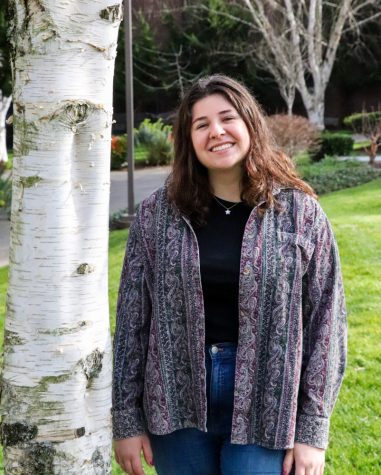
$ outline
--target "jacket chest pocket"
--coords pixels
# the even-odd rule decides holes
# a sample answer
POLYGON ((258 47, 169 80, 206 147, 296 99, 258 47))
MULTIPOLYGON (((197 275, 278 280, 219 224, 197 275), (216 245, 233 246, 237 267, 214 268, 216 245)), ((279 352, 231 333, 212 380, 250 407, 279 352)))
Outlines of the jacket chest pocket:
POLYGON ((277 267, 279 272, 294 273, 300 271, 304 274, 307 269, 309 261, 313 251, 313 247, 309 240, 298 234, 281 231, 277 231, 277 240, 276 253, 277 267))

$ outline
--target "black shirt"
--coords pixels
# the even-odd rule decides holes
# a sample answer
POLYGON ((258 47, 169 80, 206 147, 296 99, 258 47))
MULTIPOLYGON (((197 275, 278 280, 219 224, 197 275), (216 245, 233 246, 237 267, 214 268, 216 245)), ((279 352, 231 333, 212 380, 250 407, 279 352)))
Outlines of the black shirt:
POLYGON ((242 202, 232 207, 235 203, 217 198, 225 207, 230 208, 230 215, 225 213, 226 209, 214 199, 211 202, 206 225, 195 230, 199 247, 201 276, 205 310, 205 320, 206 344, 221 342, 238 342, 238 306, 240 262, 242 238, 247 220, 253 208, 242 202))

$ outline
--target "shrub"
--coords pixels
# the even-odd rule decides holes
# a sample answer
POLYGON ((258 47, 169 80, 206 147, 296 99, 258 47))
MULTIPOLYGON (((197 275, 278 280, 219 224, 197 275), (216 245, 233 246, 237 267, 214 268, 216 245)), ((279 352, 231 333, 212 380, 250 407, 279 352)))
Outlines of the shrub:
POLYGON ((173 157, 173 144, 165 134, 155 136, 150 143, 146 145, 148 154, 146 161, 148 165, 165 165, 170 163, 173 157))
POLYGON ((3 162, 0 162, 0 208, 4 208, 4 209, 9 219, 10 215, 11 209, 12 185, 11 175, 9 172, 5 178, 3 173, 7 165, 3 162))
MULTIPOLYGON (((164 165, 170 163, 173 155, 172 127, 163 123, 161 119, 152 123, 150 119, 145 119, 139 126, 139 128, 134 130, 135 159, 139 164, 152 165, 164 165)), ((127 135, 112 136, 111 145, 111 169, 118 169, 126 164, 127 144, 127 135)))
POLYGON ((148 153, 145 146, 140 145, 134 148, 134 161, 135 167, 139 166, 143 166, 147 165, 147 159, 148 153))
POLYGON ((135 139, 137 144, 145 147, 147 151, 146 163, 149 165, 162 165, 170 163, 173 157, 172 127, 169 125, 165 125, 161 119, 155 122, 151 122, 150 119, 145 119, 140 125, 138 129, 135 132, 135 139))
POLYGON ((318 161, 322 159, 326 156, 344 156, 349 155, 353 149, 354 142, 353 138, 349 135, 344 133, 338 133, 325 131, 321 133, 321 146, 320 151, 312 156, 315 161, 318 161))
POLYGON ((370 112, 362 111, 364 112, 350 115, 344 119, 344 124, 351 127, 355 132, 363 134, 369 141, 369 144, 364 147, 364 149, 368 155, 370 164, 374 165, 378 149, 381 144, 381 111, 374 111, 370 112))
POLYGON ((298 168, 299 173, 303 179, 311 185, 318 195, 324 194, 330 192, 359 185, 365 183, 381 176, 381 170, 374 169, 367 164, 354 160, 339 161, 333 157, 325 157, 323 160, 309 165, 305 163, 298 168))
MULTIPOLYGON (((128 208, 122 208, 124 209, 120 209, 117 211, 112 213, 109 220, 109 228, 110 230, 121 229, 125 229, 126 227, 126 217, 128 214, 128 208)), ((139 206, 138 202, 136 205, 135 203, 135 214, 137 211, 139 206)))
POLYGON ((350 127, 357 132, 367 134, 363 132, 364 118, 370 126, 377 127, 381 121, 381 111, 376 111, 368 112, 362 111, 364 112, 353 114, 344 118, 343 122, 346 126, 350 127))
POLYGON ((135 134, 134 133, 135 141, 136 145, 146 145, 151 142, 155 134, 159 130, 159 134, 164 125, 161 119, 152 123, 150 119, 146 118, 140 124, 138 128, 134 130, 135 134))
POLYGON ((126 160, 127 146, 127 134, 116 136, 115 134, 111 139, 111 169, 120 169, 124 164, 126 160))
POLYGON ((301 116, 293 115, 276 114, 268 117, 267 122, 278 147, 282 149, 288 156, 293 157, 302 152, 317 153, 320 148, 320 134, 317 128, 306 118, 301 116))

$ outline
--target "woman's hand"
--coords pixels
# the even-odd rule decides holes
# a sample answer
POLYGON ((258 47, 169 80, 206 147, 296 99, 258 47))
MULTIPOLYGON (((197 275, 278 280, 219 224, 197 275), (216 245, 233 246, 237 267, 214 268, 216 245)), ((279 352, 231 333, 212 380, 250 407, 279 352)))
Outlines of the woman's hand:
POLYGON ((137 436, 114 441, 114 448, 116 461, 127 474, 132 475, 145 475, 141 461, 141 451, 143 451, 144 457, 148 465, 153 466, 153 456, 150 442, 147 435, 137 436))
POLYGON ((325 455, 325 450, 300 443, 295 443, 294 448, 287 450, 283 463, 283 470, 282 475, 286 475, 290 474, 294 462, 295 464, 295 475, 323 475, 324 471, 325 455))

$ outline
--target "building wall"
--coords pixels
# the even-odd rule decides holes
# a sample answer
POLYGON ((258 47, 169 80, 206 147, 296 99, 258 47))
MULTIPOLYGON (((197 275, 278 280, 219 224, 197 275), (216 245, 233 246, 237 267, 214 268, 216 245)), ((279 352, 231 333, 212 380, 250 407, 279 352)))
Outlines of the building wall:
POLYGON ((335 126, 335 122, 339 127, 343 118, 351 114, 364 110, 368 111, 381 109, 381 84, 376 83, 365 87, 361 87, 352 91, 348 91, 338 86, 330 85, 327 89, 325 101, 325 115, 327 119, 327 125, 335 126))

